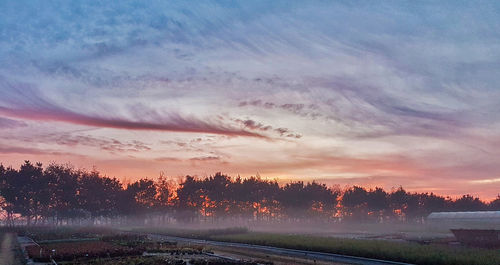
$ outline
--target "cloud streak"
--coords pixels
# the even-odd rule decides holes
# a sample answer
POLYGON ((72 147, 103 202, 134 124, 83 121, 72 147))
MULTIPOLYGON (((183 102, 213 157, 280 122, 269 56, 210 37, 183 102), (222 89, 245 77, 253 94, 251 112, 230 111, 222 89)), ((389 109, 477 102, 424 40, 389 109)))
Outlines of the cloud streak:
POLYGON ((87 153, 91 159, 115 159, 114 172, 130 174, 128 167, 155 173, 170 165, 180 174, 196 169, 198 174, 211 173, 221 164, 234 173, 258 171, 293 177, 320 175, 333 177, 362 175, 357 181, 367 176, 398 186, 413 178, 414 187, 421 187, 427 181, 441 190, 453 180, 461 181, 455 187, 474 180, 497 179, 499 175, 500 103, 499 77, 500 61, 500 5, 496 3, 475 3, 450 1, 430 2, 386 2, 379 4, 342 2, 268 1, 225 2, 215 1, 141 3, 129 1, 99 3, 75 0, 32 4, 21 1, 0 1, 0 144, 6 143, 11 152, 28 152, 26 144, 38 144, 48 150, 87 153), (119 164, 126 156, 128 163, 119 164))
POLYGON ((39 149, 40 148, 23 147, 4 145, 0 145, 0 154, 15 154, 36 155, 46 155, 59 156, 76 155, 73 153, 63 152, 51 150, 39 149))
POLYGON ((9 129, 14 128, 25 127, 26 125, 25 123, 20 121, 4 118, 0 117, 0 129, 9 129))
POLYGON ((47 109, 33 108, 23 108, 25 109, 16 108, 0 107, 0 114, 10 117, 22 119, 41 121, 49 121, 64 122, 79 125, 106 128, 133 130, 167 131, 174 132, 204 133, 213 134, 218 134, 230 136, 241 136, 265 138, 265 136, 253 132, 232 128, 228 126, 212 124, 195 118, 185 118, 178 114, 169 114, 163 122, 133 121, 120 118, 112 118, 97 116, 93 116, 86 114, 74 112, 70 110, 61 108, 51 108, 47 109))
POLYGON ((134 130, 140 130, 161 131, 180 132, 199 133, 218 134, 230 136, 243 136, 265 138, 262 135, 248 131, 232 128, 228 126, 211 124, 207 122, 193 118, 185 118, 178 114, 170 114, 167 118, 168 121, 159 123, 143 121, 134 121, 118 118, 111 118, 94 116, 90 116, 85 114, 77 113, 67 110, 60 110, 56 112, 35 110, 31 109, 16 109, 0 108, 0 113, 9 116, 19 118, 46 121, 55 121, 95 127, 134 130))
POLYGON ((88 113, 77 112, 61 106, 54 104, 40 96, 37 91, 27 84, 23 84, 16 86, 4 80, 0 85, 6 92, 5 97, 0 100, 4 104, 0 105, 0 115, 20 119, 40 121, 50 121, 61 122, 94 127, 134 130, 162 131, 217 134, 231 136, 241 136, 263 138, 267 137, 257 133, 225 125, 219 120, 212 123, 206 120, 202 120, 192 117, 184 117, 177 113, 170 113, 163 115, 139 105, 132 108, 135 113, 143 114, 142 116, 155 119, 155 121, 139 120, 133 120, 117 117, 110 117, 103 115, 92 115, 88 113))

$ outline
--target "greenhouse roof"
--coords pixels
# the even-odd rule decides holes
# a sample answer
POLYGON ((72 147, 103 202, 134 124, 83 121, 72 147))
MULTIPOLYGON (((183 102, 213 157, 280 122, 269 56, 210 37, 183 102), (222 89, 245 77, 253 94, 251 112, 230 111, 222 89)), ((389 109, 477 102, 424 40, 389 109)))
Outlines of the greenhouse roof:
POLYGON ((431 213, 428 217, 430 219, 500 219, 500 211, 473 211, 471 212, 435 212, 431 213))

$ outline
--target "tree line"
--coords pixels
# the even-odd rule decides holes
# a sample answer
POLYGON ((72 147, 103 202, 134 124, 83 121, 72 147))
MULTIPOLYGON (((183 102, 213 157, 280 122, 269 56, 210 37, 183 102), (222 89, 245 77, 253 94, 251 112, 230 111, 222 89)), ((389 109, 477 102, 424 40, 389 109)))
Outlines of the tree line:
POLYGON ((358 186, 354 186, 341 189, 337 186, 331 187, 315 182, 304 183, 300 181, 279 185, 276 181, 264 180, 258 177, 242 178, 232 178, 221 173, 206 178, 196 178, 188 175, 178 183, 161 175, 157 180, 141 179, 125 185, 117 179, 101 175, 98 171, 75 169, 70 165, 52 163, 44 168, 42 164, 26 161, 19 169, 0 165, 0 205, 7 225, 23 222, 28 225, 35 224, 60 224, 108 222, 148 222, 165 223, 169 222, 232 221, 298 222, 305 221, 338 222, 354 220, 384 222, 392 221, 409 222, 421 221, 430 213, 436 211, 463 211, 500 210, 500 197, 488 203, 470 195, 465 195, 457 199, 441 196, 431 193, 413 193, 405 191, 402 187, 387 192, 381 188, 368 189, 358 186))

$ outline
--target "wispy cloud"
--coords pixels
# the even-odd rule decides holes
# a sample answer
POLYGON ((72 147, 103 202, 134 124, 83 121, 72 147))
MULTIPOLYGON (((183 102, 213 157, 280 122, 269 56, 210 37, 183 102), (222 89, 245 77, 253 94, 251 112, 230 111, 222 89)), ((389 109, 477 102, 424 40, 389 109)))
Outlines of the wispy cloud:
POLYGON ((193 161, 204 162, 213 161, 217 161, 221 160, 221 158, 217 156, 202 156, 198 157, 193 157, 188 160, 193 161))
POLYGON ((154 160, 160 162, 174 162, 183 161, 179 158, 173 157, 157 157, 159 158, 155 158, 154 160))
POLYGON ((56 151, 29 147, 23 147, 4 145, 0 145, 0 154, 15 154, 36 155, 46 155, 59 156, 70 155, 74 155, 74 153, 56 151))
POLYGON ((25 127, 26 125, 26 123, 20 121, 4 118, 0 117, 0 129, 8 129, 12 128, 25 127))
POLYGON ((163 114, 140 105, 137 105, 131 108, 136 116, 146 117, 149 120, 132 120, 107 114, 94 114, 78 112, 69 109, 69 108, 57 105, 44 98, 34 89, 28 84, 21 84, 18 86, 4 80, 0 84, 6 92, 5 97, 0 100, 0 114, 9 117, 21 119, 41 121, 50 121, 63 122, 81 125, 97 127, 133 130, 145 130, 160 131, 183 132, 218 134, 231 136, 266 137, 262 135, 254 132, 244 130, 226 125, 219 119, 211 122, 193 117, 185 117, 177 113, 167 113, 163 114))
POLYGON ((118 153, 122 152, 126 153, 131 152, 143 152, 152 150, 148 145, 141 141, 136 140, 130 141, 124 141, 111 138, 99 138, 88 135, 74 135, 66 133, 60 134, 51 134, 37 137, 36 142, 44 142, 50 144, 54 144, 70 147, 76 147, 83 146, 96 147, 101 150, 108 151, 114 153, 118 153))
POLYGON ((240 123, 246 128, 256 131, 273 131, 279 134, 280 136, 285 137, 297 138, 297 139, 302 137, 300 134, 291 132, 291 130, 287 128, 273 128, 273 126, 269 125, 265 125, 260 122, 255 121, 251 119, 235 119, 235 121, 240 123))
POLYGON ((500 182, 500 178, 491 178, 493 179, 488 179, 474 180, 470 181, 471 183, 476 184, 490 184, 500 182))
POLYGON ((498 88, 500 63, 500 4, 492 2, 404 2, 364 3, 285 1, 266 1, 226 2, 215 1, 139 3, 127 0, 118 2, 69 1, 38 4, 16 1, 0 1, 0 135, 5 143, 4 152, 28 152, 24 138, 36 137, 49 148, 71 152, 90 150, 88 156, 100 157, 102 151, 117 161, 112 169, 117 170, 124 156, 134 156, 137 171, 149 159, 153 161, 148 165, 156 170, 170 162, 180 171, 216 169, 218 156, 232 172, 251 172, 250 167, 275 174, 300 176, 307 173, 332 177, 359 174, 399 185, 409 181, 404 175, 412 175, 414 187, 421 187, 426 180, 442 189, 453 179, 463 183, 492 179, 500 173, 498 155, 500 133, 500 92, 498 88), (68 135, 59 139, 46 139, 46 135, 68 135), (414 164, 430 166, 424 170, 414 164))
POLYGON ((0 113, 6 116, 30 120, 64 122, 81 125, 96 127, 135 130, 169 131, 174 132, 185 132, 198 133, 219 134, 233 136, 264 137, 265 136, 253 132, 232 128, 228 126, 213 124, 194 118, 185 118, 178 114, 169 114, 163 122, 133 121, 121 118, 110 118, 106 117, 92 116, 85 114, 73 112, 69 110, 61 108, 57 109, 17 109, 0 107, 0 113))

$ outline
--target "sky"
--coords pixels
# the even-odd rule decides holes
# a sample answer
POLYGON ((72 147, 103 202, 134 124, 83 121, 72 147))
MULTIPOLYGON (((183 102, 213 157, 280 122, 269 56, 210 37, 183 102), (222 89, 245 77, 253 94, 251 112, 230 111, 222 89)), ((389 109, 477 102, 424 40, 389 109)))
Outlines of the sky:
POLYGON ((151 1, 0 1, 0 163, 17 168, 24 160, 69 163, 78 168, 96 168, 105 175, 128 181, 146 177, 195 175, 207 176, 219 171, 235 176, 259 176, 280 181, 315 180, 331 185, 394 188, 401 186, 411 191, 425 191, 454 196, 468 193, 486 199, 494 199, 500 191, 500 4, 495 1, 151 1))

